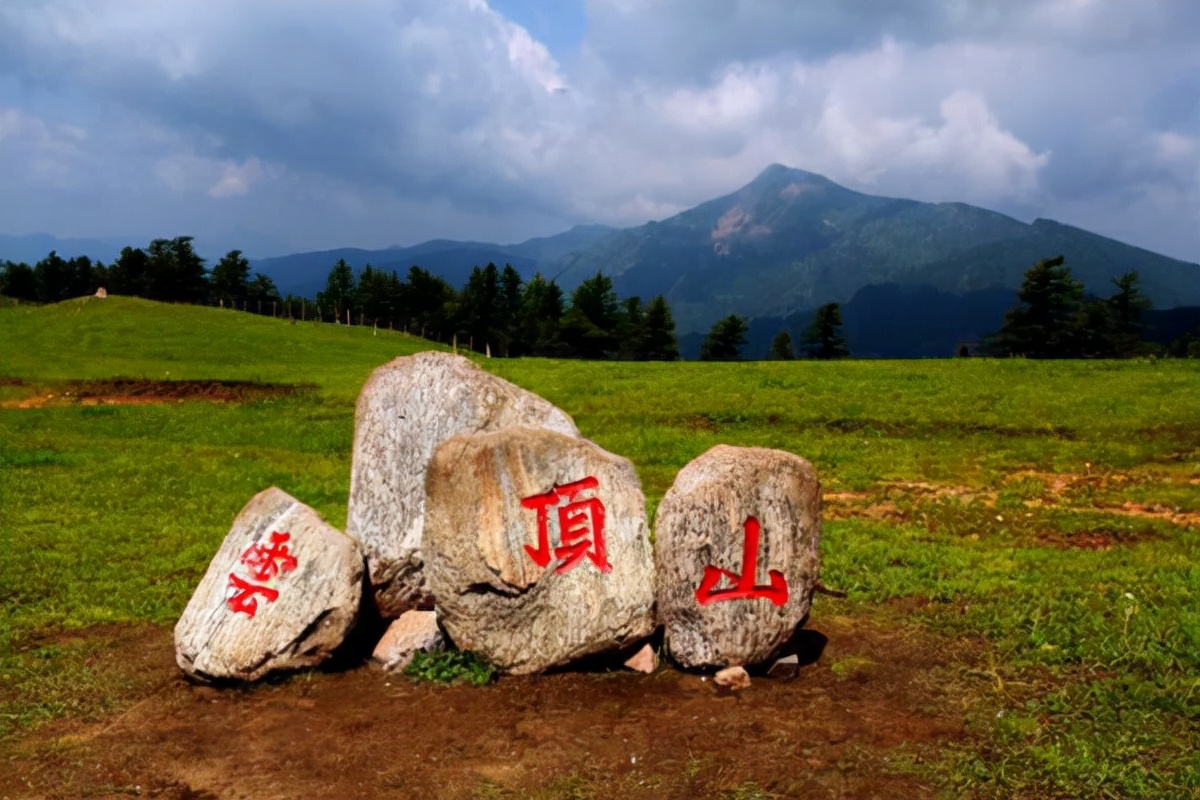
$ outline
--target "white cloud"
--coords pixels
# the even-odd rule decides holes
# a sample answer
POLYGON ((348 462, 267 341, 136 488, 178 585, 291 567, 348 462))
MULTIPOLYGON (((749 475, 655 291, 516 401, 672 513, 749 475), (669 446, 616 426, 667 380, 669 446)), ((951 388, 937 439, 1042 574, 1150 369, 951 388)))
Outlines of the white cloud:
POLYGON ((364 0, 346 5, 307 0, 8 0, 0 6, 0 167, 15 187, 0 204, 0 217, 39 229, 73 218, 77 232, 102 233, 164 225, 236 225, 243 218, 304 246, 379 245, 443 236, 516 240, 586 221, 633 224, 660 218, 739 186, 772 161, 821 172, 856 189, 930 200, 965 200, 1025 217, 1077 215, 1074 224, 1113 225, 1127 206, 1134 242, 1198 259, 1190 214, 1169 207, 1199 194, 1194 114, 1200 59, 1192 45, 1200 30, 1200 4, 1155 0, 1083 3, 1067 0, 982 0, 978 2, 810 0, 588 0, 589 29, 578 60, 564 67, 534 37, 478 0, 364 0))

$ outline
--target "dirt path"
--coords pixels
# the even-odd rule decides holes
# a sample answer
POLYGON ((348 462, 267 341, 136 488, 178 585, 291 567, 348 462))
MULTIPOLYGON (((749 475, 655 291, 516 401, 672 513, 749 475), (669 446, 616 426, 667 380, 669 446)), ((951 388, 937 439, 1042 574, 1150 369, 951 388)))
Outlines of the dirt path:
POLYGON ((918 761, 965 737, 959 705, 944 692, 955 646, 841 617, 813 620, 805 639, 809 663, 793 683, 756 678, 750 690, 721 697, 702 676, 664 669, 649 677, 627 672, 569 672, 529 678, 504 678, 484 688, 420 684, 364 666, 343 671, 300 674, 279 683, 244 689, 218 689, 186 683, 174 667, 170 630, 154 628, 126 629, 112 640, 113 656, 133 664, 145 688, 142 700, 115 717, 88 724, 66 721, 46 725, 22 740, 1 745, 0 798, 154 797, 184 800, 295 798, 701 798, 705 797, 916 798, 935 796, 935 789, 912 774, 892 769, 897 760, 918 761))

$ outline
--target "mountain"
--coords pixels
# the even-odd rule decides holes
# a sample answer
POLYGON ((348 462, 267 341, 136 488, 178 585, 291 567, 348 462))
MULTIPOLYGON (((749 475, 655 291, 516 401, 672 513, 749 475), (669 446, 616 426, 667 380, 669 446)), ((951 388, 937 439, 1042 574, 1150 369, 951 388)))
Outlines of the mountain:
POLYGON ((608 233, 586 248, 538 265, 567 289, 600 270, 613 277, 618 294, 649 297, 663 292, 671 303, 680 332, 704 331, 719 317, 735 312, 750 317, 781 317, 831 301, 847 303, 865 286, 889 283, 924 286, 958 294, 992 288, 1018 289, 1026 270, 1038 260, 1060 254, 1089 291, 1107 297, 1111 279, 1131 270, 1139 270, 1143 290, 1158 308, 1200 303, 1200 265, 1175 260, 1076 228, 1040 218, 1030 225, 995 212, 960 203, 930 203, 868 195, 853 191, 813 173, 773 164, 744 188, 661 221, 608 233))
POLYGON ((532 277, 542 263, 562 258, 570 253, 586 248, 615 229, 600 225, 582 225, 555 236, 531 239, 518 244, 504 245, 470 241, 432 240, 409 247, 394 247, 381 250, 367 250, 350 248, 295 254, 252 261, 253 268, 271 277, 282 292, 311 297, 324 288, 331 268, 340 258, 357 271, 367 264, 389 271, 396 270, 402 277, 414 264, 440 276, 456 287, 463 286, 474 266, 511 264, 525 279, 532 277))
POLYGON ((51 251, 55 251, 61 257, 67 259, 84 256, 107 263, 115 259, 128 242, 112 238, 59 238, 46 233, 36 233, 23 235, 10 235, 0 234, 0 261, 23 262, 32 265, 45 258, 51 251))

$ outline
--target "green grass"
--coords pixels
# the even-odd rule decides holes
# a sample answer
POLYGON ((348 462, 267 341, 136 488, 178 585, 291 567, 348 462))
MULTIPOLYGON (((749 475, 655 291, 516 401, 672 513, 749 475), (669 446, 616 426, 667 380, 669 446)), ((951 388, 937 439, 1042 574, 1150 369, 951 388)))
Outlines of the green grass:
MULTIPOLYGON (((1200 511, 1200 375, 1194 362, 1041 362, 969 359, 906 362, 655 364, 480 359, 482 366, 546 397, 572 414, 584 434, 636 463, 652 513, 680 466, 717 443, 783 448, 812 460, 828 493, 854 493, 862 507, 888 505, 884 516, 852 513, 825 523, 824 582, 850 598, 826 609, 978 642, 987 667, 963 667, 961 695, 973 743, 911 768, 954 792, 983 797, 1200 797, 1200 560, 1200 529, 1169 515, 1200 511), (1149 517, 1114 513, 1127 502, 1165 512, 1149 517)), ((45 718, 102 715, 131 695, 123 673, 94 669, 85 643, 54 641, 57 634, 103 623, 174 623, 237 512, 256 491, 277 484, 341 526, 345 519, 355 396, 372 368, 430 344, 392 332, 276 320, 231 312, 111 298, 0 308, 0 403, 75 380, 109 378, 252 380, 316 386, 310 393, 237 405, 71 406, 0 410, 0 731, 18 732, 45 718)), ((869 665, 846 663, 833 666, 847 676, 869 665)))

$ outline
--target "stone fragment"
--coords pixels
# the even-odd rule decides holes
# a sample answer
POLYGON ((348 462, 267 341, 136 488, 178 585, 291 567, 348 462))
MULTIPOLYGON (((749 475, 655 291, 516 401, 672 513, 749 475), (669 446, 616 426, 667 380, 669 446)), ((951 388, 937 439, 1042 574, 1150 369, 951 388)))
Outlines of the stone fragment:
POLYGON ((820 489, 814 470, 808 461, 783 451, 717 445, 683 468, 657 508, 655 554, 658 573, 657 607, 670 657, 687 668, 757 664, 767 659, 806 618, 819 575, 820 489))
POLYGON ((651 674, 656 671, 659 665, 657 654, 649 643, 640 648, 634 655, 624 662, 624 666, 632 670, 647 674, 651 674))
POLYGON ((584 439, 544 429, 510 428, 493 433, 455 436, 438 447, 427 473, 427 505, 423 545, 428 583, 437 599, 438 618, 456 647, 477 652, 511 675, 534 673, 592 654, 619 648, 649 634, 653 628, 654 569, 646 522, 644 498, 632 464, 584 439))
POLYGON ((346 533, 360 541, 366 551, 376 605, 384 619, 393 619, 407 609, 431 606, 432 600, 423 576, 421 544, 425 513, 425 472, 436 446, 448 437, 463 432, 488 432, 515 425, 546 427, 575 437, 579 433, 569 416, 545 400, 483 370, 461 356, 437 352, 426 352, 396 359, 375 370, 364 385, 357 406, 346 533))
POLYGON ((437 623, 435 611, 410 610, 405 612, 392 622, 374 649, 372 659, 382 665, 384 669, 391 671, 399 671, 408 666, 417 651, 423 650, 430 653, 444 650, 444 637, 437 623))
POLYGON ((791 654, 775 661, 768 670, 767 675, 774 679, 782 681, 788 681, 793 680, 799 675, 799 657, 795 654, 791 654))
POLYGON ((734 692, 750 688, 751 680, 746 670, 740 666, 732 666, 719 670, 713 677, 713 683, 717 686, 734 692))
POLYGON ((358 544, 323 521, 315 511, 274 486, 256 495, 240 512, 175 627, 176 662, 185 673, 198 680, 255 680, 269 673, 317 665, 329 657, 343 641, 357 619, 363 589, 364 559, 358 544))

